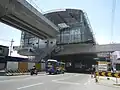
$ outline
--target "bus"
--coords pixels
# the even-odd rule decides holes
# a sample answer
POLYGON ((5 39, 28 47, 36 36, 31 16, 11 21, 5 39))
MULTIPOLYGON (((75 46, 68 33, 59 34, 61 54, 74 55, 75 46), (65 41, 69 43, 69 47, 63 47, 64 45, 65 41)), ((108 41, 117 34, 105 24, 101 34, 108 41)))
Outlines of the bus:
POLYGON ((48 59, 46 63, 46 72, 50 74, 57 74, 58 72, 58 70, 59 64, 57 60, 49 59, 48 59))
POLYGON ((58 74, 66 72, 65 71, 65 63, 61 62, 56 61, 58 60, 48 59, 46 63, 46 73, 53 74, 58 74))
POLYGON ((64 62, 60 62, 60 73, 63 73, 64 75, 65 69, 65 63, 64 62))

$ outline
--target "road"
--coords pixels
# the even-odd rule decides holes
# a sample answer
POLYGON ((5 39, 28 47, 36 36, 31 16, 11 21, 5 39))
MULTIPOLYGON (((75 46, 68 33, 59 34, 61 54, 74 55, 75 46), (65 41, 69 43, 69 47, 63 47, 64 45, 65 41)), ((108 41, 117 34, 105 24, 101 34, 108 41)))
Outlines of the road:
POLYGON ((48 75, 44 74, 36 76, 20 76, 4 77, 0 77, 0 90, 107 90, 105 89, 112 90, 119 90, 120 88, 120 87, 118 87, 107 85, 109 86, 100 84, 95 83, 95 82, 94 78, 91 78, 90 75, 86 74, 72 73, 64 73, 66 74, 52 75, 48 75))

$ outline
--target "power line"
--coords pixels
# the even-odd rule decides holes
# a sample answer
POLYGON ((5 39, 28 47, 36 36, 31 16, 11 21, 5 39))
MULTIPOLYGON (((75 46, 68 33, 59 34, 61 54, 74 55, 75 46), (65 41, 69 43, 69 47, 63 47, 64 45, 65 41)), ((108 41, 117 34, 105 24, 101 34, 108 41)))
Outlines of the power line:
POLYGON ((10 40, 0 39, 0 41, 8 42, 12 42, 10 40))
POLYGON ((112 43, 113 36, 114 24, 115 14, 116 4, 116 0, 113 0, 112 7, 112 11, 111 24, 111 38, 110 42, 112 43))
MULTIPOLYGON (((43 13, 44 13, 40 7, 32 0, 27 0, 32 4, 34 4, 35 8, 38 9, 43 13)), ((36 1, 37 1, 38 0, 36 0, 36 1)))

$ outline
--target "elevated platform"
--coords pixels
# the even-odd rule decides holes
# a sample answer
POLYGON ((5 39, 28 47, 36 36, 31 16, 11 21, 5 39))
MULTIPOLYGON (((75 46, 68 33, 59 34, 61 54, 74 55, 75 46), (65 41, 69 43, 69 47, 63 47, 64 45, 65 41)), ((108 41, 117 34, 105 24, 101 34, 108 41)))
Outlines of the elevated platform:
POLYGON ((57 54, 55 55, 64 55, 75 54, 90 53, 94 53, 107 52, 120 51, 120 44, 112 44, 100 45, 86 44, 70 44, 68 45, 63 45, 62 48, 61 52, 60 52, 57 54))
POLYGON ((21 30, 25 31, 34 35, 38 37, 39 38, 44 39, 51 38, 55 38, 57 34, 59 31, 58 27, 55 25, 45 17, 31 5, 25 0, 0 0, 0 21, 6 24, 21 30))

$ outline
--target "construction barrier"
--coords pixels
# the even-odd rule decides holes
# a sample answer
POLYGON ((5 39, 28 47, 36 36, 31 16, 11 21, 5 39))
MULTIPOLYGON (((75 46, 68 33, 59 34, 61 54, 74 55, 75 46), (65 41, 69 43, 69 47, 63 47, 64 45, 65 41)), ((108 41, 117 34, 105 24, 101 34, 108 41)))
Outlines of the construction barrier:
POLYGON ((5 70, 5 75, 9 76, 20 75, 28 75, 30 70, 25 70, 27 69, 23 70, 19 69, 15 70, 10 70, 12 69, 8 70, 5 70))
POLYGON ((97 76, 101 76, 112 77, 120 78, 120 73, 116 73, 108 72, 95 72, 96 77, 97 76))
MULTIPOLYGON (((120 82, 119 84, 120 78, 120 73, 115 72, 117 73, 109 72, 102 71, 100 72, 95 72, 95 82, 98 83, 99 82, 100 84, 100 79, 103 78, 107 77, 106 78, 106 80, 114 80, 116 82, 112 85, 120 86, 120 82)), ((109 82, 108 81, 108 83, 109 83, 109 82)))

